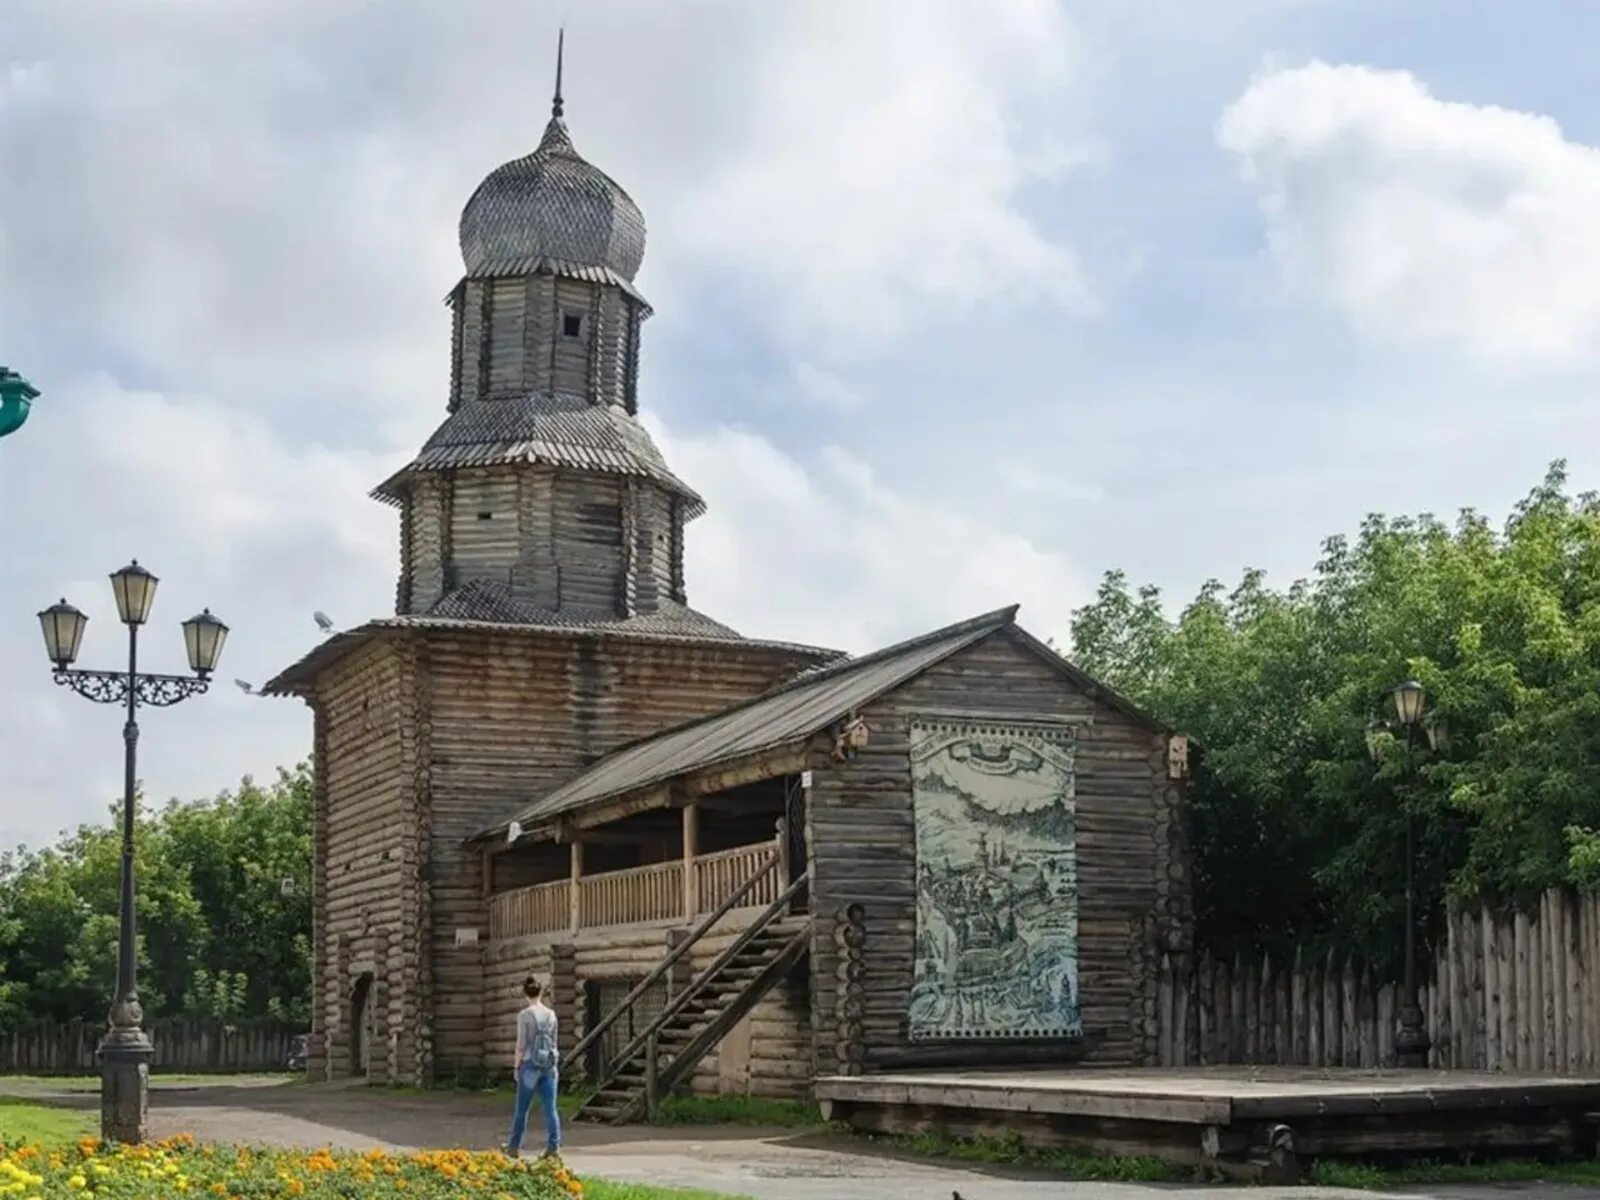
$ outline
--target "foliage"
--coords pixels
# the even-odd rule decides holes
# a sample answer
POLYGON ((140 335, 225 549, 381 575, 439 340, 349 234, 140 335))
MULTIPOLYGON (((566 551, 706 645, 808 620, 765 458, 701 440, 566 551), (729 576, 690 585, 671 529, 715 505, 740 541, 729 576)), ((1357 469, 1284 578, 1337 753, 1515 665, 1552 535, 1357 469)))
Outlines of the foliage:
POLYGON ((1561 1184, 1600 1184, 1600 1162, 1586 1161, 1564 1162, 1544 1162, 1522 1159, 1446 1162, 1420 1161, 1401 1164, 1372 1165, 1368 1163, 1321 1159, 1312 1164, 1308 1182, 1318 1186, 1390 1191, 1397 1187, 1436 1184, 1480 1184, 1530 1182, 1561 1184))
POLYGON ((11 1190, 26 1200, 40 1195, 138 1199, 181 1194, 299 1198, 306 1200, 340 1200, 352 1196, 400 1196, 413 1200, 458 1196, 476 1190, 503 1200, 563 1200, 584 1195, 583 1185, 555 1158, 520 1163, 501 1154, 450 1150, 399 1155, 376 1150, 361 1153, 198 1147, 191 1138, 181 1137, 162 1142, 135 1146, 113 1146, 88 1137, 70 1147, 54 1149, 32 1144, 0 1151, 0 1191, 11 1190))
MULTIPOLYGON (((141 808, 136 824, 141 1001, 148 1016, 186 1015, 231 1018, 268 1015, 299 1023, 306 1021, 310 982, 310 772, 304 764, 264 788, 246 777, 237 789, 201 803, 171 803, 155 814, 141 808)), ((63 1020, 106 1011, 113 988, 117 955, 121 846, 120 824, 80 827, 46 850, 0 853, 0 1024, 44 1018, 63 1020)))
POLYGON ((1200 935, 1213 950, 1291 950, 1309 939, 1383 958, 1397 939, 1406 820, 1416 822, 1420 902, 1436 925, 1445 900, 1522 903, 1551 885, 1600 886, 1600 505, 1600 499, 1568 495, 1563 464, 1557 463, 1499 530, 1470 510, 1449 526, 1431 516, 1366 519, 1356 539, 1330 538, 1312 576, 1276 592, 1252 569, 1230 593, 1214 580, 1172 621, 1156 588, 1132 589, 1119 571, 1107 575, 1094 602, 1073 616, 1075 661, 1196 741, 1192 828, 1200 935), (1376 767, 1364 739, 1369 721, 1387 715, 1385 691, 1407 675, 1419 679, 1451 739, 1445 752, 1433 753, 1420 730, 1409 743, 1392 729, 1379 733, 1376 767))

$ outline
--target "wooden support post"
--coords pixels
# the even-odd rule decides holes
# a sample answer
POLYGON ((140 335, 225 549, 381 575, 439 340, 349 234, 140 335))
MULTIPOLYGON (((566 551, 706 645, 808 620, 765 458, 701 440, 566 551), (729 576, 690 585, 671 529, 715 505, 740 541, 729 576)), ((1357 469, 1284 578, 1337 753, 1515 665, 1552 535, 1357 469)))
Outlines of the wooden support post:
POLYGON ((786 887, 792 880, 789 858, 788 832, 786 817, 779 816, 775 825, 776 852, 778 857, 779 888, 786 887))
POLYGON ((683 914, 686 921, 693 921, 699 908, 698 884, 695 861, 698 851, 699 804, 689 803, 682 808, 682 868, 683 914))
POLYGON ((583 871, 583 846, 581 842, 574 841, 570 847, 570 930, 577 933, 581 926, 581 896, 580 883, 583 871))
POLYGON ((645 1096, 647 1120, 652 1120, 657 1116, 658 1096, 659 1049, 658 1033, 652 1032, 648 1037, 645 1055, 645 1096))

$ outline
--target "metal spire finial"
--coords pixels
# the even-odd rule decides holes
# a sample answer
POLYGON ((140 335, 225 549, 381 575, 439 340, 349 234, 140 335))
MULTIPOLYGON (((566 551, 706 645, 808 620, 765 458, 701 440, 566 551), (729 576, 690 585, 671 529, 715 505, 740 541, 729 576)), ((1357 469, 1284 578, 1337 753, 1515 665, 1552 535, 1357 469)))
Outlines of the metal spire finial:
POLYGON ((558 49, 555 88, 552 107, 552 116, 556 119, 562 118, 564 113, 564 106, 561 88, 562 84, 562 72, 564 52, 564 26, 558 31, 558 49))

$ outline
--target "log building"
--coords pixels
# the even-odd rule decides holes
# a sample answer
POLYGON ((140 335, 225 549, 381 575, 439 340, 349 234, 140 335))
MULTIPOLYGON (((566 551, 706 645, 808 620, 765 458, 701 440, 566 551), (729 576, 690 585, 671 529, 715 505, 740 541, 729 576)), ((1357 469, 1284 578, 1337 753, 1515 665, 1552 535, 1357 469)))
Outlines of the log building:
POLYGON ((314 712, 314 1003, 311 1074, 409 1083, 508 1070, 520 981, 530 970, 551 981, 569 1064, 597 1086, 585 1112, 609 1120, 638 1115, 672 1088, 803 1097, 818 1074, 1012 1060, 1137 1065, 1156 1061, 1158 960, 1187 946, 1191 924, 1182 814, 1183 743, 1018 627, 1013 608, 985 614, 861 657, 741 636, 688 606, 683 566, 684 527, 705 508, 637 422, 641 328, 651 309, 633 283, 645 249, 643 216, 621 187, 577 154, 563 118, 559 79, 553 115, 536 150, 491 172, 466 204, 459 231, 466 274, 450 294, 451 369, 445 419, 416 456, 375 491, 399 511, 400 566, 395 613, 333 636, 271 682, 266 691, 303 696, 314 712))

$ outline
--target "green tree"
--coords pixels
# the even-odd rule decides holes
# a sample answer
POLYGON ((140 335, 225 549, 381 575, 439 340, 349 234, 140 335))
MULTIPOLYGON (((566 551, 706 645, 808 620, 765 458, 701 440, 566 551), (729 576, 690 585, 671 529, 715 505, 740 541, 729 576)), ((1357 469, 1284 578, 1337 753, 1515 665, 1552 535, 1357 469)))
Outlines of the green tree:
MULTIPOLYGON (((148 1015, 276 1016, 301 1023, 306 1019, 310 977, 309 896, 311 779, 303 765, 263 789, 247 777, 236 790, 196 804, 171 803, 156 814, 140 807, 136 822, 141 1002, 148 1015)), ((106 826, 82 826, 42 852, 19 849, 0 856, 0 1020, 99 1016, 108 1008, 116 977, 121 845, 116 809, 106 826)))
POLYGON ((1498 530, 1469 510, 1449 526, 1433 517, 1367 518, 1355 540, 1329 538, 1312 577, 1276 592, 1253 570, 1230 592, 1213 580, 1172 620, 1154 588, 1131 589, 1121 573, 1108 574, 1093 602, 1073 616, 1074 655, 1079 664, 1197 739, 1192 811, 1201 936, 1222 952, 1249 946, 1286 950, 1310 937, 1379 956, 1392 950, 1399 898, 1405 813, 1413 814, 1419 830, 1419 878, 1427 908, 1436 921, 1445 898, 1517 903, 1552 885, 1600 886, 1600 671, 1600 504, 1593 495, 1569 496, 1559 462, 1498 530), (1385 734, 1376 768, 1365 750, 1365 726, 1384 713, 1384 691, 1406 675, 1418 677, 1451 737, 1442 756, 1385 734))

